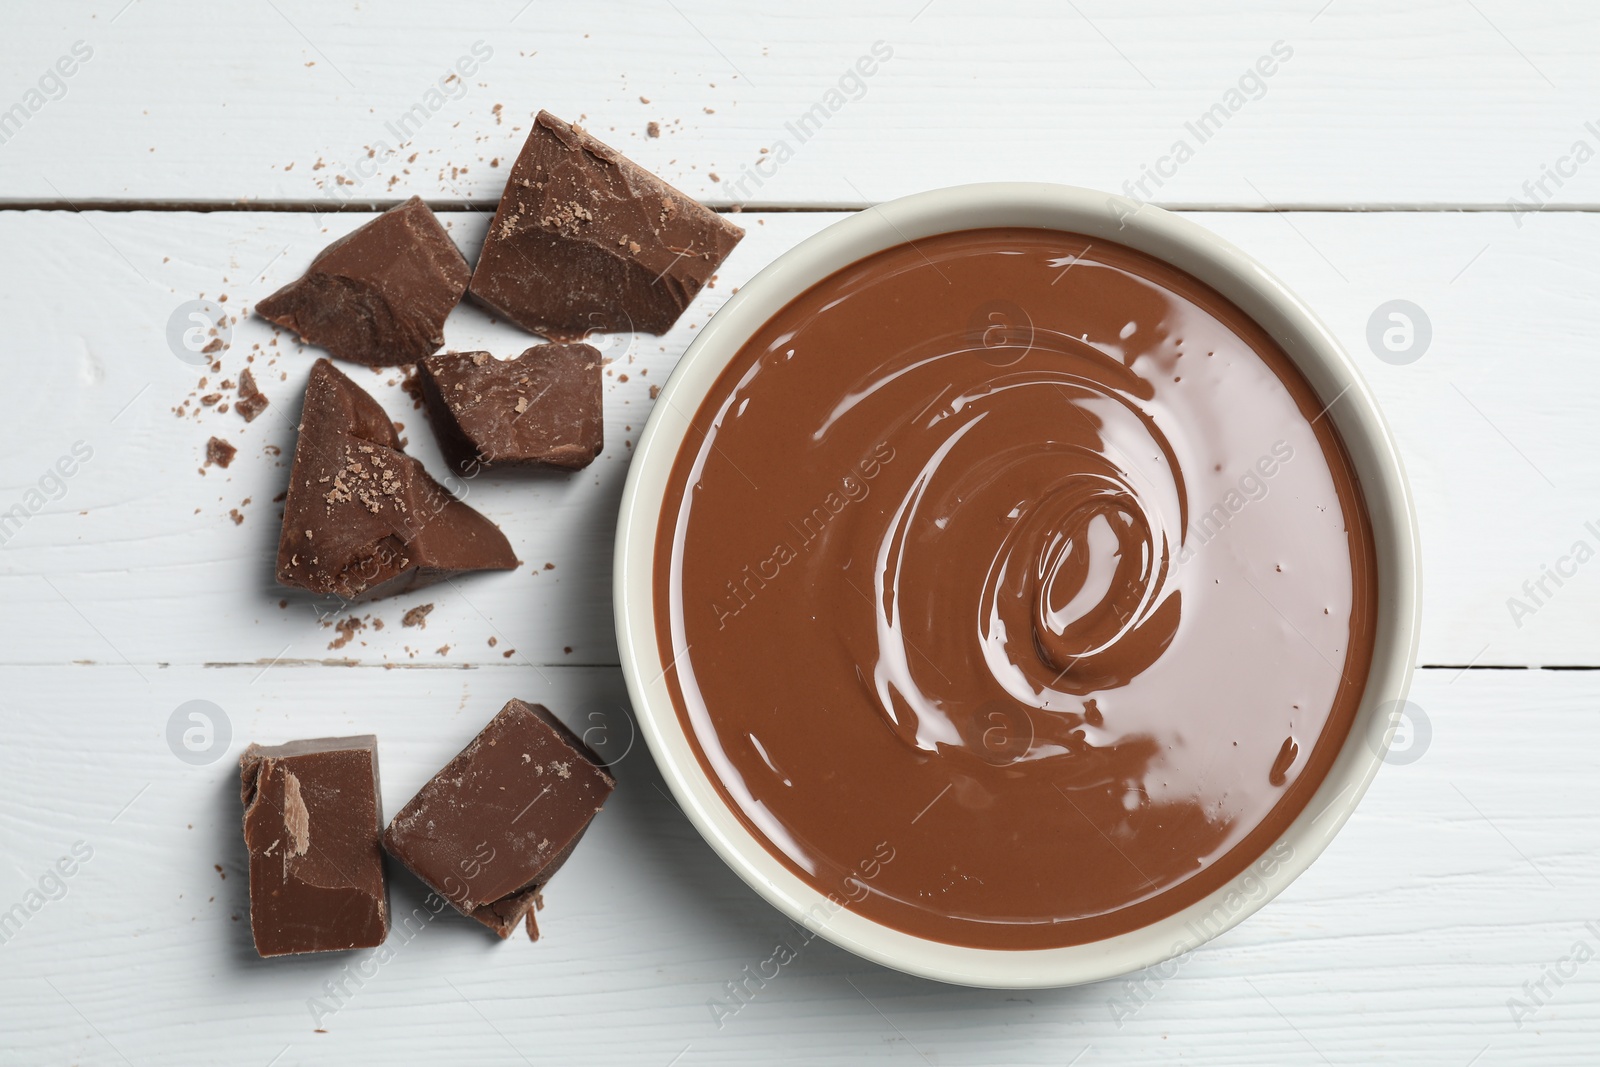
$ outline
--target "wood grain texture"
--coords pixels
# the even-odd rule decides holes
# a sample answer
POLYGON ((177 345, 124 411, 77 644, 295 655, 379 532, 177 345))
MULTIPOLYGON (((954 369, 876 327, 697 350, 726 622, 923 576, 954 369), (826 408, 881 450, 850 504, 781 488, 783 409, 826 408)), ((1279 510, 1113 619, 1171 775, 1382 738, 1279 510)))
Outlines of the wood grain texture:
MULTIPOLYGON (((837 216, 816 213, 742 214, 750 235, 671 335, 608 338, 606 452, 577 476, 482 476, 459 488, 506 531, 525 566, 510 574, 480 575, 355 610, 386 623, 340 644, 331 605, 273 585, 271 567, 299 397, 314 355, 245 313, 252 302, 297 274, 326 240, 361 223, 368 215, 0 212, 0 245, 35 250, 0 264, 0 311, 12 330, 12 388, 0 396, 0 513, 15 505, 80 440, 95 455, 0 548, 0 587, 13 609, 0 620, 4 662, 262 663, 277 659, 464 664, 533 663, 615 664, 610 591, 611 532, 630 450, 652 406, 650 386, 663 382, 705 317, 757 269, 837 216), (226 296, 237 322, 219 374, 184 364, 167 344, 168 319, 185 300, 226 296), (196 399, 249 364, 273 405, 253 423, 198 405, 196 399), (209 436, 223 436, 241 450, 229 469, 201 468, 209 436), (399 625, 404 610, 433 602, 427 631, 399 625)), ((1588 342, 1600 329, 1600 219, 1588 214, 1549 215, 1519 232, 1503 214, 1202 214, 1195 217, 1278 272, 1335 330, 1368 377, 1399 440, 1417 496, 1426 560, 1424 663, 1600 665, 1591 623, 1600 607, 1600 569, 1586 564, 1533 600, 1523 588, 1583 540, 1600 547, 1600 471, 1591 460, 1600 375, 1588 342), (1433 343, 1420 360, 1402 367, 1381 362, 1367 345, 1367 320, 1377 306, 1397 296, 1417 302, 1432 320, 1433 343), (1512 614, 1513 596, 1534 610, 1512 614)), ((353 371, 404 425, 410 451, 443 475, 433 435, 391 372, 353 371)), ((447 345, 514 354, 531 338, 464 306, 446 324, 447 345)), ((471 256, 486 220, 471 210, 445 216, 471 256)))
MULTIPOLYGON (((708 1004, 797 931, 725 868, 663 793, 648 752, 631 738, 615 669, 506 667, 462 670, 171 668, 151 670, 148 685, 123 667, 1 667, 0 908, 18 902, 77 841, 94 854, 0 949, 0 1063, 268 1064, 410 1063, 422 1051, 449 1062, 545 1063, 742 1064, 757 1062, 1048 1064, 1083 1063, 1408 1064, 1524 1063, 1590 1065, 1600 1005, 1600 961, 1581 964, 1516 1026, 1507 1003, 1581 942, 1600 952, 1600 836, 1600 788, 1590 751, 1600 675, 1588 672, 1424 670, 1412 696, 1431 721, 1432 741, 1413 764, 1386 766, 1352 820, 1313 868, 1255 917, 1170 970, 1074 990, 1014 993, 964 990, 899 976, 816 940, 719 1028, 708 1004), (446 916, 391 935, 386 963, 369 954, 261 961, 249 949, 235 759, 246 743, 344 731, 379 733, 385 810, 392 813, 512 695, 548 702, 576 729, 592 729, 603 713, 620 789, 547 893, 540 943, 496 942, 472 923, 446 916), (193 699, 210 700, 228 717, 232 738, 207 766, 181 763, 163 738, 170 713, 193 699), (349 967, 363 977, 339 1006, 323 987, 349 967)), ((396 920, 421 905, 419 883, 400 870, 391 881, 396 920)))
MULTIPOLYGON (((428 197, 492 203, 532 113, 542 106, 585 125, 698 198, 717 203, 856 206, 928 188, 978 180, 1041 179, 1119 190, 1151 169, 1170 173, 1145 196, 1171 205, 1503 205, 1584 139, 1598 148, 1594 48, 1600 37, 1600 14, 1587 4, 1352 0, 1193 5, 1171 0, 1135 5, 886 0, 759 6, 719 0, 656 4, 527 5, 521 0, 464 0, 446 5, 277 0, 220 10, 202 0, 98 3, 26 5, 8 13, 0 45, 0 109, 31 105, 1 148, 8 171, 0 195, 15 200, 173 199, 206 201, 428 197), (480 41, 493 54, 461 82, 437 85, 480 41), (1239 84, 1278 41, 1291 53, 1268 77, 1239 84), (93 55, 59 84, 48 73, 80 41, 93 55), (859 83, 849 74, 878 41, 890 56, 859 83), (1199 130, 1199 117, 1224 104, 1214 130, 1199 130), (1193 157, 1162 164, 1182 139, 1193 157)), ((1548 203, 1600 204, 1600 165, 1584 165, 1546 190, 1548 203)))

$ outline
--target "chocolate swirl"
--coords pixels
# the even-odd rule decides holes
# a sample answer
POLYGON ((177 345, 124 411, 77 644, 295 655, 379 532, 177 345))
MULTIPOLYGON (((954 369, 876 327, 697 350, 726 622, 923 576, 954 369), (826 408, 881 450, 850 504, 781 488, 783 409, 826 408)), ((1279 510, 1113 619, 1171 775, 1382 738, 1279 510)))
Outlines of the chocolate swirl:
POLYGON ((916 362, 896 378, 896 388, 854 397, 835 432, 850 435, 863 425, 892 425, 906 393, 925 398, 920 413, 889 437, 896 455, 921 464, 882 524, 863 520, 853 534, 858 547, 871 549, 877 650, 869 662, 877 710, 907 743, 932 752, 942 745, 964 748, 989 761, 1034 759, 1084 748, 1084 695, 1124 685, 1158 658, 1176 634, 1182 597, 1168 580, 1176 563, 1186 521, 1182 475, 1172 447, 1145 407, 1153 390, 1117 357, 1076 338, 1034 328, 1015 343, 985 348, 963 335, 943 337, 942 354, 916 362), (953 678, 939 663, 976 664, 953 678))

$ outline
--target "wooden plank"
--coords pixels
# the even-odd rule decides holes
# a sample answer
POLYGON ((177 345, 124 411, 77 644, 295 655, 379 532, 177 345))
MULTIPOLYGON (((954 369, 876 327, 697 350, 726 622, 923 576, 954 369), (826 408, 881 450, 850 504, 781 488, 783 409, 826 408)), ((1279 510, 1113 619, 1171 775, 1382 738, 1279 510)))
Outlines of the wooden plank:
MULTIPOLYGON (((449 916, 425 922, 410 940, 392 933, 384 963, 371 955, 258 961, 249 948, 234 759, 248 741, 371 729, 379 734, 385 809, 391 813, 511 695, 546 701, 580 730, 608 711, 613 754, 625 753, 627 727, 616 670, 503 667, 472 672, 167 667, 141 682, 122 667, 1 667, 0 909, 21 901, 79 841, 93 854, 0 945, 0 999, 6 1006, 2 1060, 18 1063, 299 1063, 484 1062, 750 1064, 780 1045, 796 1058, 853 1064, 873 1055, 898 1063, 1183 1063, 1209 1065, 1360 1063, 1591 1063, 1600 1010, 1600 963, 1561 964, 1581 944, 1599 950, 1600 840, 1600 784, 1590 768, 1600 676, 1592 672, 1422 671, 1413 698, 1432 720, 1431 740, 1413 763, 1388 766, 1324 858, 1264 911, 1174 968, 1120 982, 1061 992, 965 991, 896 975, 815 940, 718 1028, 708 1004, 798 933, 725 868, 662 793, 648 752, 637 745, 618 762, 619 791, 548 893, 540 943, 495 943, 479 928, 449 916), (197 698, 222 708, 232 736, 204 766, 178 760, 164 739, 169 715, 197 698), (1534 1004, 1523 985, 1543 981, 1547 992, 1534 1004), (1507 709, 1515 709, 1516 743, 1507 743, 1507 709), (1543 978, 1560 963, 1563 983, 1543 978)), ((419 883, 396 869, 392 893, 397 916, 421 905, 419 883)))
MULTIPOLYGON (((504 527, 527 566, 510 574, 476 576, 359 610, 386 627, 359 631, 344 645, 311 599, 274 586, 271 567, 298 399, 312 356, 248 316, 234 325, 220 375, 183 363, 168 345, 168 323, 179 306, 202 295, 237 313, 299 272, 320 245, 364 221, 364 215, 0 212, 0 246, 31 250, 0 264, 0 308, 11 331, 11 387, 0 395, 0 512, 29 501, 40 505, 0 548, 0 585, 10 609, 0 622, 0 662, 245 663, 327 658, 398 664, 615 664, 609 584, 611 535, 627 459, 660 384, 709 312, 761 266, 836 216, 805 213, 741 215, 750 236, 670 336, 611 339, 606 453, 576 477, 475 479, 466 498, 504 527), (274 404, 251 425, 195 402, 248 364, 274 404), (94 451, 53 498, 29 492, 58 489, 49 471, 79 441, 94 451), (241 449, 231 468, 202 470, 206 441, 218 434, 241 449), (433 602, 428 630, 400 626, 404 611, 433 602)), ((1286 278, 1329 323, 1363 366, 1399 438, 1419 501, 1426 562, 1424 663, 1600 664, 1590 627, 1600 601, 1600 570, 1560 563, 1578 540, 1600 547, 1587 522, 1599 520, 1600 470, 1589 459, 1599 372, 1588 350, 1600 320, 1592 295, 1600 275, 1600 218, 1551 214, 1519 231, 1504 214, 1243 215, 1197 216, 1286 278), (1378 360, 1365 339, 1372 312, 1395 297, 1415 301, 1430 316, 1433 340, 1423 357, 1403 367, 1378 360), (1528 590, 1559 564, 1574 576, 1528 590)), ((354 370, 405 426, 411 450, 436 472, 443 469, 431 435, 392 375, 354 370)), ((517 352, 530 338, 463 306, 446 326, 450 346, 517 352)), ((446 216, 469 255, 475 255, 485 218, 471 210, 446 216)))
POLYGON ((198 0, 29 6, 10 13, 0 49, 0 110, 22 107, 6 126, 0 199, 361 200, 410 196, 493 202, 531 114, 541 107, 578 120, 697 197, 720 204, 853 206, 942 185, 997 179, 1055 180, 1114 190, 1161 171, 1145 193, 1163 203, 1225 205, 1503 205, 1529 182, 1546 182, 1531 202, 1600 204, 1600 166, 1563 160, 1578 139, 1600 149, 1594 105, 1600 77, 1589 57, 1600 32, 1600 11, 1558 1, 1477 4, 1252 1, 1217 10, 1171 0, 1128 7, 1110 3, 975 5, 946 0, 829 1, 796 12, 719 0, 637 6, 616 1, 531 7, 511 0, 371 5, 287 0, 222 8, 198 0), (439 87, 464 57, 467 76, 439 87))

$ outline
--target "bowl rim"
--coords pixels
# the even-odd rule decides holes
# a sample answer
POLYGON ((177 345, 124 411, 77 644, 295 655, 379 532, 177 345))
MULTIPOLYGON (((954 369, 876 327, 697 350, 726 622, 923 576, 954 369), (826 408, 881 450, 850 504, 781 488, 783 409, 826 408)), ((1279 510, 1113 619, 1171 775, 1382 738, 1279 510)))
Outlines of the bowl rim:
POLYGON ((1232 244, 1189 219, 1127 197, 1051 183, 980 183, 917 193, 851 214, 798 243, 754 276, 709 319, 664 384, 635 448, 622 494, 614 550, 613 605, 621 666, 640 730, 676 802, 717 854, 760 895, 808 932, 884 966, 941 982, 993 988, 1046 988, 1105 980, 1183 956, 1259 910, 1309 867, 1351 815, 1388 753, 1414 668, 1419 641, 1421 594, 1420 543, 1413 499, 1393 436, 1354 361, 1309 308, 1270 272, 1232 244), (941 233, 992 226, 1062 230, 1124 244, 1186 271, 1227 297, 1273 336, 1308 380, 1345 443, 1369 512, 1376 547, 1378 625, 1368 683, 1349 733, 1326 777, 1282 835, 1238 877, 1173 916, 1098 942, 1046 949, 988 949, 951 945, 890 928, 843 907, 787 870, 725 804, 695 755, 668 690, 656 632, 653 569, 658 522, 671 469, 692 418, 717 378, 748 338, 790 300, 835 271, 879 250, 941 233))

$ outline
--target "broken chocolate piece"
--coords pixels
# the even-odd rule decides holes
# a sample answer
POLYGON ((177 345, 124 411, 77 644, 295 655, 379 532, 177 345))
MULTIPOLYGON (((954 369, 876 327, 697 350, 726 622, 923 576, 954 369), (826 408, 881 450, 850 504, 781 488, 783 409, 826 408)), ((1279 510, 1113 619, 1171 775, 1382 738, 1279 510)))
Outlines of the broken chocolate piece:
POLYGON ((348 599, 385 596, 415 588, 463 571, 513 569, 519 564, 506 538, 488 519, 447 493, 416 460, 402 452, 395 428, 377 402, 322 358, 312 367, 290 479, 277 558, 278 582, 348 599))
POLYGON ((380 836, 382 825, 375 736, 362 736, 294 741, 269 748, 252 743, 240 758, 241 797, 244 805, 243 832, 249 855, 250 924, 256 949, 263 956, 376 947, 384 941, 390 923, 380 836))
POLYGON ((375 366, 411 363, 437 350, 443 343, 442 323, 463 296, 471 274, 467 262, 430 209, 419 197, 412 198, 328 246, 316 256, 306 274, 258 303, 257 314, 294 331, 307 343, 319 345, 340 359, 375 366))
POLYGON ((430 421, 448 463, 460 471, 501 466, 540 466, 576 470, 585 467, 602 451, 604 440, 601 358, 597 350, 586 344, 546 344, 529 348, 514 360, 498 361, 485 352, 449 353, 430 356, 418 365, 419 381, 430 421))
POLYGON ((541 110, 511 173, 469 286, 472 296, 522 328, 560 340, 575 340, 594 330, 659 334, 668 330, 743 236, 743 231, 581 130, 541 110))
POLYGON ((569 856, 616 783, 595 754, 544 707, 512 699, 470 744, 426 784, 394 818, 383 835, 383 847, 465 915, 473 917, 504 938, 520 923, 526 923, 531 939, 538 935, 531 917, 539 892, 569 856))
POLYGON ((234 410, 248 422, 252 421, 269 406, 270 400, 261 393, 250 370, 246 368, 240 374, 234 410))

